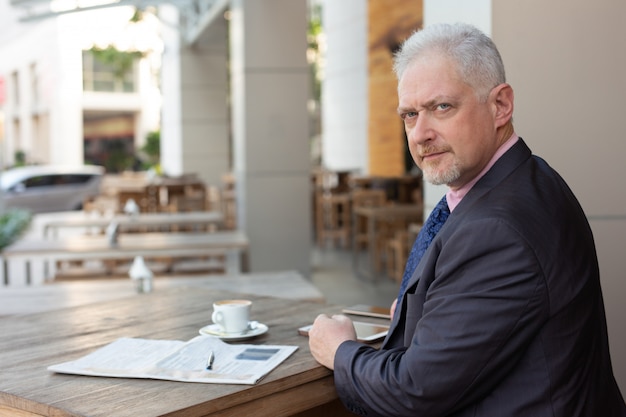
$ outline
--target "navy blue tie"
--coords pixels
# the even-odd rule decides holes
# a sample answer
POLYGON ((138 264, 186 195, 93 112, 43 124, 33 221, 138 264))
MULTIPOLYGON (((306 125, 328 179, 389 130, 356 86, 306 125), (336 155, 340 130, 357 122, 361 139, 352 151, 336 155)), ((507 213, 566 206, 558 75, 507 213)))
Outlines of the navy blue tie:
POLYGON ((450 212, 445 195, 444 195, 429 216, 426 222, 421 229, 409 254, 401 284, 398 297, 398 306, 399 308, 401 298, 406 290, 407 285, 417 266, 422 257, 435 236, 439 231, 449 216, 450 212))

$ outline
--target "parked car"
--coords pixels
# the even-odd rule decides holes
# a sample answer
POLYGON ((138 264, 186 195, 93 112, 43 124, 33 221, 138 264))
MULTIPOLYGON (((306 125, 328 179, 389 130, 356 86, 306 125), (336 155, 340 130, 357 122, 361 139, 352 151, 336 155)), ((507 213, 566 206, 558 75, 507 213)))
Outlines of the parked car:
POLYGON ((101 181, 105 171, 103 167, 90 165, 76 166, 34 165, 10 169, 0 173, 0 185, 2 205, 5 208, 20 208, 35 213, 76 210, 82 209, 84 200, 99 194, 101 181))

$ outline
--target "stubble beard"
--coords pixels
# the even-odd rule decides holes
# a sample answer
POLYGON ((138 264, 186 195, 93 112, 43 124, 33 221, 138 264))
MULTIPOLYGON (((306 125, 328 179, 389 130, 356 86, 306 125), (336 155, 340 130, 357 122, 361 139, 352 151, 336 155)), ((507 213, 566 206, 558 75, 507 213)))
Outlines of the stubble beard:
POLYGON ((416 150, 417 156, 416 160, 421 158, 422 162, 420 168, 422 169, 423 177, 426 181, 434 185, 447 185, 454 182, 460 178, 461 174, 461 170, 459 162, 454 156, 454 154, 450 148, 444 146, 438 147, 431 144, 425 144, 416 150), (436 154, 438 153, 445 153, 447 157, 443 159, 427 160, 422 159, 427 155, 436 154), (452 159, 450 163, 450 156, 452 159))
POLYGON ((428 182, 434 185, 447 185, 453 183, 459 179, 461 175, 461 171, 459 165, 455 162, 448 169, 443 169, 437 166, 426 166, 422 168, 423 174, 424 179, 428 182))

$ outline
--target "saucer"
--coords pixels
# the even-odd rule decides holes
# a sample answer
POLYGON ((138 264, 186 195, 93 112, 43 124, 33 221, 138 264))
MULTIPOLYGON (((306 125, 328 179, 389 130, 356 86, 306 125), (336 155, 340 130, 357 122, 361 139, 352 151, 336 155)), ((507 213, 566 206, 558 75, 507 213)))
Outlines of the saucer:
POLYGON ((255 337, 263 334, 268 331, 268 326, 262 323, 258 323, 256 328, 254 329, 247 330, 241 333, 226 333, 222 332, 219 325, 215 324, 208 325, 200 329, 199 332, 202 335, 213 336, 218 337, 225 341, 232 341, 243 340, 255 337))

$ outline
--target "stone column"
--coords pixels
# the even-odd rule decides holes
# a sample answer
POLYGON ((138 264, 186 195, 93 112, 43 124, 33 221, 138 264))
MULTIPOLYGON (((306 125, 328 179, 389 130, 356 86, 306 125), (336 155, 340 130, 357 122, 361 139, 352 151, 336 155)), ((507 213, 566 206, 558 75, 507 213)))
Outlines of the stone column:
MULTIPOLYGON (((179 32, 164 24, 163 31, 165 50, 163 60, 162 89, 163 93, 161 153, 162 167, 165 174, 172 175, 180 175, 186 173, 195 173, 209 185, 219 185, 223 174, 230 171, 231 167, 228 85, 228 23, 223 17, 215 19, 194 45, 184 45, 179 32)), ((177 10, 171 7, 164 8, 160 16, 167 21, 178 21, 177 10)))
POLYGON ((238 225, 250 238, 250 270, 255 272, 293 269, 306 276, 310 275, 311 208, 310 199, 310 159, 307 108, 309 93, 309 74, 306 56, 307 5, 305 0, 232 0, 231 5, 230 38, 231 48, 232 129, 238 217, 238 225))

